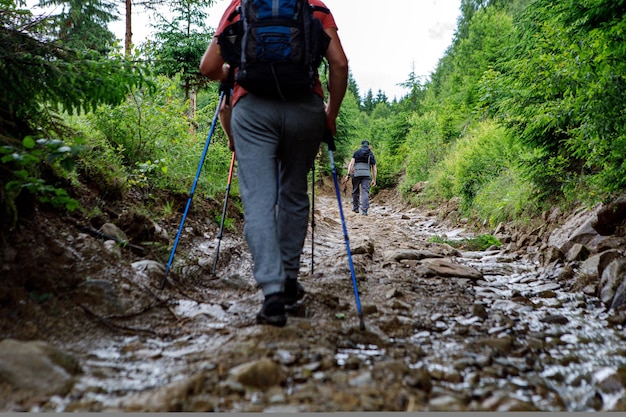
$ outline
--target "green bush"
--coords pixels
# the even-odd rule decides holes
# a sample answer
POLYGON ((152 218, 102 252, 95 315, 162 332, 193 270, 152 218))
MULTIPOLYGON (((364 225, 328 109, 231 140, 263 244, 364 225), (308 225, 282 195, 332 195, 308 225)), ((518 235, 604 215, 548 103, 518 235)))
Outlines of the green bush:
POLYGON ((405 177, 401 188, 405 191, 411 188, 417 182, 427 180, 431 169, 442 159, 445 154, 447 145, 441 132, 441 124, 437 118, 437 114, 432 111, 421 116, 416 114, 412 115, 409 120, 410 128, 407 138, 401 149, 400 153, 404 155, 405 177))
POLYGON ((440 236, 434 236, 429 239, 430 242, 447 244, 453 247, 464 250, 475 251, 483 251, 493 246, 500 247, 502 244, 497 238, 492 235, 486 234, 482 234, 471 238, 465 238, 457 240, 446 239, 440 236))
MULTIPOLYGON (((188 104, 178 87, 178 80, 159 77, 155 81, 158 85, 157 90, 136 89, 131 92, 125 102, 118 106, 102 106, 95 111, 83 117, 80 122, 93 152, 87 156, 92 159, 84 162, 91 170, 121 174, 126 185, 166 190, 177 193, 188 193, 196 174, 211 126, 217 105, 218 94, 210 95, 205 107, 197 111, 197 129, 191 129, 196 122, 187 116, 188 104)), ((200 192, 213 196, 225 188, 231 156, 224 133, 218 123, 214 129, 197 187, 200 192)), ((120 183, 112 178, 111 184, 120 183)), ((231 191, 236 192, 235 184, 231 191)))
POLYGON ((497 176, 487 181, 478 191, 475 197, 473 207, 475 213, 482 219, 488 220, 490 225, 494 226, 501 222, 514 221, 525 214, 530 215, 537 211, 536 190, 532 183, 526 179, 521 171, 513 167, 508 167, 497 176))
POLYGON ((25 190, 36 196, 40 202, 49 203, 54 207, 64 207, 68 210, 72 211, 78 207, 78 202, 69 196, 68 192, 63 188, 58 187, 41 177, 41 171, 47 167, 51 168, 55 176, 65 178, 74 168, 76 155, 80 150, 80 146, 68 146, 63 140, 41 138, 36 140, 31 136, 26 136, 23 140, 21 146, 15 146, 7 145, 0 147, 0 164, 10 173, 8 182, 4 185, 8 195, 7 202, 11 205, 20 193, 25 190))
MULTIPOLYGON (((403 168, 403 156, 397 152, 398 145, 403 139, 402 123, 401 116, 394 116, 374 118, 375 114, 380 113, 377 109, 384 109, 383 105, 379 104, 371 116, 369 133, 363 137, 370 141, 372 149, 375 155, 377 164, 377 188, 390 188, 396 185, 400 174, 403 168)), ((355 147, 360 146, 360 142, 355 147)))
POLYGON ((485 121, 480 123, 464 137, 455 143, 448 154, 433 170, 433 179, 432 184, 435 194, 447 199, 456 196, 461 197, 461 208, 468 214, 471 210, 477 196, 485 186, 505 173, 507 169, 516 167, 523 155, 523 148, 506 129, 491 121, 485 121))

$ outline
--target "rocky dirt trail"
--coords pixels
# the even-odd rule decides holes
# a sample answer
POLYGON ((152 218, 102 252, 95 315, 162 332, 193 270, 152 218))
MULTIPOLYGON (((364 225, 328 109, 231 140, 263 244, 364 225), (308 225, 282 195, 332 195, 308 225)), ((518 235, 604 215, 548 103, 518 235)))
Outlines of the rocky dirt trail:
POLYGON ((338 206, 331 188, 325 187, 316 196, 314 242, 308 238, 302 258, 301 280, 307 292, 300 309, 290 315, 285 328, 255 325, 255 315, 263 299, 251 276, 251 261, 242 238, 226 233, 222 240, 217 275, 210 276, 216 242, 216 229, 201 222, 190 222, 166 289, 159 289, 163 266, 146 259, 128 259, 126 254, 103 249, 104 243, 72 230, 48 250, 74 261, 67 247, 79 253, 84 267, 69 271, 83 279, 63 302, 54 299, 32 306, 32 299, 2 315, 14 319, 14 325, 4 324, 0 349, 0 410, 5 411, 208 411, 233 412, 438 411, 580 411, 625 410, 626 355, 624 326, 611 320, 607 308, 594 294, 575 288, 565 278, 564 263, 553 262, 548 269, 526 246, 520 251, 507 244, 484 251, 467 251, 431 241, 433 236, 456 240, 474 236, 465 229, 444 224, 437 209, 429 212, 402 204, 391 193, 375 196, 368 216, 352 213, 346 195, 343 206, 365 328, 361 330, 338 206))

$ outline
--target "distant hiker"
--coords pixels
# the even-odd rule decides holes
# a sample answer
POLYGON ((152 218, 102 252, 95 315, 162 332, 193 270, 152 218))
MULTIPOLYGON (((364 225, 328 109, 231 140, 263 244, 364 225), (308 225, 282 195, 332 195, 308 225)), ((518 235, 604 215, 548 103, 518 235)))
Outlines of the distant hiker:
POLYGON ((347 87, 348 62, 337 33, 337 26, 331 13, 320 0, 232 0, 222 17, 214 37, 201 60, 200 72, 212 80, 227 80, 231 67, 236 68, 232 102, 232 115, 230 126, 238 161, 238 177, 245 218, 244 232, 254 263, 253 274, 266 299, 256 317, 257 322, 279 326, 287 324, 286 308, 295 305, 304 295, 304 288, 297 280, 300 267, 300 257, 308 228, 309 202, 307 191, 307 176, 325 133, 336 134, 336 119, 347 87), (324 94, 317 71, 323 55, 328 60, 328 101, 324 104, 324 94), (291 55, 294 51, 305 58, 303 62, 291 55), (253 36, 241 36, 246 29, 253 36), (300 39, 299 34, 309 36, 308 40, 300 39), (262 22, 269 17, 271 24, 262 22))
POLYGON ((369 207, 369 191, 371 186, 375 186, 377 173, 376 160, 367 140, 361 141, 361 148, 354 152, 353 156, 348 166, 348 177, 352 175, 352 189, 353 211, 358 214, 360 204, 363 215, 367 215, 369 207))

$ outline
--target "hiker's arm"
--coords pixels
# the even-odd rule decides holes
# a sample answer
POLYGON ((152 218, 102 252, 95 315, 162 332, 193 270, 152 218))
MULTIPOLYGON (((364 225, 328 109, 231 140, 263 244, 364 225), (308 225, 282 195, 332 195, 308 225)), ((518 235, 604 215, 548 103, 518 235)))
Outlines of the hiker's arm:
POLYGON ((325 31, 331 39, 326 52, 326 57, 329 64, 328 88, 329 94, 328 102, 326 108, 326 112, 328 119, 328 127, 334 136, 336 133, 336 119, 338 115, 340 107, 346 91, 348 82, 348 61, 338 36, 336 28, 327 28, 325 31))
POLYGON ((355 158, 352 158, 349 163, 347 171, 348 173, 347 177, 348 176, 352 174, 354 170, 355 158))
POLYGON ((376 181, 377 171, 376 164, 375 164, 373 165, 372 166, 372 177, 371 186, 375 186, 376 185, 376 181))
POLYGON ((227 79, 230 66, 224 62, 223 58, 220 52, 220 48, 217 42, 217 38, 213 38, 202 58, 199 69, 202 74, 212 80, 218 80, 222 81, 227 79))
MULTIPOLYGON (((217 38, 213 38, 202 58, 199 69, 201 73, 209 78, 209 79, 223 81, 227 79, 230 66, 225 63, 220 53, 220 49, 217 42, 217 38)), ((228 138, 229 146, 230 151, 234 151, 234 144, 230 128, 231 106, 224 101, 223 100, 219 112, 219 120, 228 138)))

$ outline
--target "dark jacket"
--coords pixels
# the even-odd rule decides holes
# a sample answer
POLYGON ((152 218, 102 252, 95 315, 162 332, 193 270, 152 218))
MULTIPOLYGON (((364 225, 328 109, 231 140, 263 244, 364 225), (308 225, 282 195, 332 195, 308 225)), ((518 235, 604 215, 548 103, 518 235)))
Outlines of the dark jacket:
POLYGON ((370 177, 370 167, 376 164, 376 160, 374 155, 372 151, 367 147, 362 147, 353 153, 353 157, 355 161, 354 168, 354 177, 370 177))

